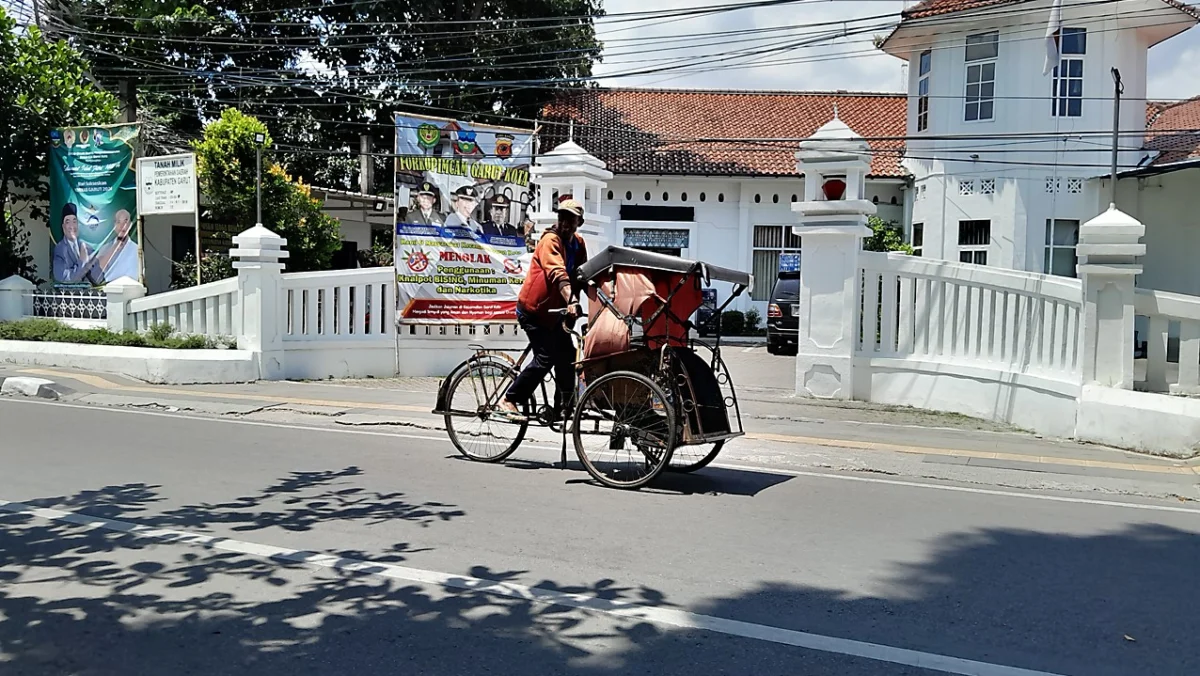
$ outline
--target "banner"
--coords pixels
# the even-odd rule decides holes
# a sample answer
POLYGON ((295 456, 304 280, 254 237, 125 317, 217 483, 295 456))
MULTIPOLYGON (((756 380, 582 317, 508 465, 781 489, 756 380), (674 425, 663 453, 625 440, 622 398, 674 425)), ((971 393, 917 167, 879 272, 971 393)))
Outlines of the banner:
POLYGON ((533 137, 530 132, 437 118, 396 115, 396 176, 397 214, 395 252, 400 324, 469 323, 515 320, 516 301, 530 257, 526 241, 532 234, 532 223, 526 218, 532 197, 529 179, 533 155, 533 137), (405 194, 411 197, 407 205, 401 203, 405 194))
POLYGON ((118 125, 56 129, 51 132, 49 179, 50 197, 49 219, 52 244, 52 282, 57 287, 85 288, 101 286, 120 277, 141 278, 138 235, 135 225, 137 217, 137 189, 135 165, 139 136, 138 125, 118 125))

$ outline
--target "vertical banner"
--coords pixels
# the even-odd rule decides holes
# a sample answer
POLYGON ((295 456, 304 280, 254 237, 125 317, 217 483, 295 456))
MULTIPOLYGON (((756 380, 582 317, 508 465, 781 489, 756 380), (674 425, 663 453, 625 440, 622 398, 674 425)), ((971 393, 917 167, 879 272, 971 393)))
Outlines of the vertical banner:
POLYGON ((530 257, 526 247, 527 215, 531 203, 529 177, 533 156, 532 132, 429 117, 396 115, 396 195, 410 194, 410 204, 397 206, 395 265, 397 269, 398 322, 412 324, 474 323, 515 320, 516 301, 530 257))
POLYGON ((52 243, 52 280, 55 287, 76 288, 92 288, 124 276, 139 279, 141 275, 138 236, 134 226, 137 216, 137 188, 135 165, 139 139, 139 126, 131 124, 57 129, 51 132, 49 179, 50 197, 49 219, 52 243))

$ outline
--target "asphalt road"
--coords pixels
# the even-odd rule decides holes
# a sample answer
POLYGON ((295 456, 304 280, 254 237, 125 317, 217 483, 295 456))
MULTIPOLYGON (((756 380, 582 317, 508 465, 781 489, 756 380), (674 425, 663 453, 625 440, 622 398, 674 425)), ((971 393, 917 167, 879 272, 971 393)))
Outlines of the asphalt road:
POLYGON ((730 674, 881 675, 955 673, 988 676, 1199 674, 1200 593, 1193 580, 1200 554, 1200 509, 1182 502, 1113 500, 836 473, 709 469, 695 476, 666 478, 649 491, 623 492, 594 487, 576 463, 568 472, 546 466, 558 452, 532 447, 504 466, 468 463, 438 434, 319 429, 0 399, 0 552, 0 676, 181 674, 730 674))

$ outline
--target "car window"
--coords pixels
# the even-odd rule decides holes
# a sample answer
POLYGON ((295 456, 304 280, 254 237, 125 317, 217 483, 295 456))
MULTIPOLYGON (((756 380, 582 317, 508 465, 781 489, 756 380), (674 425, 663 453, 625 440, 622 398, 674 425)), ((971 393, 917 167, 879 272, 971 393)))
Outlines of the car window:
POLYGON ((799 300, 800 279, 779 279, 771 296, 772 301, 777 302, 794 302, 799 300))

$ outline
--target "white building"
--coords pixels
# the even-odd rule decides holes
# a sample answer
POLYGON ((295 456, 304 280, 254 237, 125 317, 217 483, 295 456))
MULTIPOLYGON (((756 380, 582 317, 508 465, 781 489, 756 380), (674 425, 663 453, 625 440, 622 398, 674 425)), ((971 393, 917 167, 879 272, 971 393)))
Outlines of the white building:
MULTIPOLYGON (((905 223, 906 172, 899 163, 903 137, 905 96, 888 94, 750 92, 629 89, 598 89, 575 92, 546 109, 541 136, 543 149, 557 146, 571 134, 575 142, 605 162, 614 175, 601 201, 602 214, 612 219, 607 237, 611 243, 700 259, 723 266, 753 271, 757 282, 751 298, 743 297, 735 309, 757 308, 763 317, 782 251, 799 251, 799 238, 790 230, 797 220, 789 205, 803 198, 804 186, 794 167, 797 145, 837 114, 848 125, 866 137, 895 139, 871 142, 874 155, 865 196, 877 204, 879 217, 900 224, 905 223)), ((718 286, 719 303, 729 290, 718 286)))
MULTIPOLYGON (((1110 201, 1106 179, 1111 159, 1114 81, 1111 69, 1119 70, 1124 89, 1120 113, 1119 169, 1129 171, 1162 163, 1163 139, 1146 132, 1163 106, 1146 102, 1147 52, 1151 47, 1191 28, 1197 21, 1197 10, 1172 0, 1062 1, 1058 63, 1048 63, 1045 35, 1052 8, 1052 0, 926 0, 905 11, 901 22, 881 45, 884 51, 909 63, 905 164, 914 184, 910 234, 925 256, 1073 276, 1079 225, 1101 212, 1110 201)), ((1146 222, 1149 252, 1145 267, 1160 276, 1173 276, 1173 266, 1155 266, 1156 240, 1168 249, 1175 238, 1154 229, 1176 227, 1177 223, 1159 223, 1134 209, 1130 213, 1146 222)), ((1186 204, 1195 188, 1176 195, 1186 204)))

